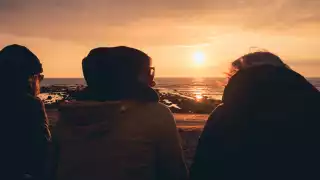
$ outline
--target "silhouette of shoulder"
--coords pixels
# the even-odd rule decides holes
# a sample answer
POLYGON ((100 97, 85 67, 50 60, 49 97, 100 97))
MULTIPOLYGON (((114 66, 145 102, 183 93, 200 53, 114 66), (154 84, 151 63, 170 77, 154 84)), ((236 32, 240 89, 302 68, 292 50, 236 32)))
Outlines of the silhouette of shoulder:
POLYGON ((145 110, 146 113, 151 115, 155 117, 153 118, 156 119, 163 121, 173 120, 174 118, 172 113, 168 107, 161 103, 157 102, 150 102, 152 103, 148 103, 144 106, 145 110))

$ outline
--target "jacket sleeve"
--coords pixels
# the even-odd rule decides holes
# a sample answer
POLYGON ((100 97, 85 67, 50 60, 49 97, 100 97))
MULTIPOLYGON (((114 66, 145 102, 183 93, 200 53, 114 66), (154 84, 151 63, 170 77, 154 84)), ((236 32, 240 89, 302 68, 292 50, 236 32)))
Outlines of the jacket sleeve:
POLYGON ((195 156, 192 165, 190 169, 190 179, 193 180, 219 179, 219 173, 223 173, 221 168, 223 161, 222 162, 223 155, 223 138, 222 136, 223 132, 223 128, 220 124, 224 121, 222 116, 223 112, 223 105, 219 105, 213 112, 209 117, 202 133, 199 140, 195 156))
POLYGON ((49 128, 49 122, 46 111, 45 112, 45 107, 42 101, 40 101, 40 116, 39 121, 40 119, 40 126, 42 127, 40 127, 43 133, 43 137, 46 142, 50 142, 51 140, 51 134, 49 128))
POLYGON ((47 180, 55 180, 56 178, 57 171, 58 167, 59 157, 59 146, 58 139, 56 135, 56 131, 54 131, 53 130, 52 135, 53 133, 52 138, 50 145, 48 149, 48 157, 46 171, 47 180))
POLYGON ((157 170, 156 175, 157 179, 162 180, 183 180, 187 179, 188 174, 187 170, 183 156, 182 149, 180 142, 180 137, 177 130, 174 118, 169 109, 166 114, 162 114, 161 124, 157 129, 157 143, 156 156, 157 170))
POLYGON ((31 140, 33 145, 31 146, 30 153, 30 162, 33 162, 29 168, 29 170, 30 174, 36 178, 44 178, 45 174, 45 168, 47 160, 47 154, 48 148, 51 138, 51 133, 50 135, 48 120, 44 105, 41 100, 37 99, 32 104, 32 106, 30 112, 31 113, 30 117, 33 117, 32 120, 33 123, 30 124, 32 130, 31 134, 32 134, 31 140))

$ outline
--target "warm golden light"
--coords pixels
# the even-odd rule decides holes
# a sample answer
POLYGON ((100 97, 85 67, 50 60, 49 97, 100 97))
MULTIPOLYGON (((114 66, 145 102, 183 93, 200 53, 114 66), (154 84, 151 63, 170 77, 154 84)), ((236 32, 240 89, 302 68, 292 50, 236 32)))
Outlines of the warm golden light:
POLYGON ((195 97, 197 101, 201 101, 203 98, 204 97, 200 94, 196 94, 195 97))
POLYGON ((204 64, 205 60, 205 54, 203 52, 197 51, 199 52, 195 52, 193 55, 193 60, 195 65, 200 66, 204 64))

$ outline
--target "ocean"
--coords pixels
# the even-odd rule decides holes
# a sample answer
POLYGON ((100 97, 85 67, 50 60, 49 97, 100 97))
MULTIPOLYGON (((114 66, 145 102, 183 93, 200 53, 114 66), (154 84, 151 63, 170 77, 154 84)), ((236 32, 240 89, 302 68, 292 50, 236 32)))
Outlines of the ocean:
MULTIPOLYGON (((224 87, 223 88, 224 81, 225 83, 225 78, 156 78, 155 80, 157 84, 156 88, 160 90, 160 92, 165 92, 178 93, 190 97, 202 98, 204 96, 215 99, 221 99, 224 87)), ((41 84, 42 86, 59 85, 86 85, 84 78, 48 78, 43 80, 41 84)), ((307 78, 316 88, 320 90, 320 78, 307 78)))

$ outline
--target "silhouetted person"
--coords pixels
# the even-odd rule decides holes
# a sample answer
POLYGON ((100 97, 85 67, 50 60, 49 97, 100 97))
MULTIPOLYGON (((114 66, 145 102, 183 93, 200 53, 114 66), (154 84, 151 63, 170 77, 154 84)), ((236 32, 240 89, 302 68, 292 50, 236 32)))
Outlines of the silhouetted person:
POLYGON ((98 48, 92 50, 82 63, 84 76, 88 86, 85 90, 75 96, 77 101, 63 104, 60 109, 61 117, 53 134, 56 144, 57 158, 56 179, 61 180, 102 180, 106 179, 121 180, 137 179, 142 180, 172 180, 185 179, 187 175, 186 167, 182 155, 182 151, 174 119, 169 109, 158 102, 159 98, 155 91, 151 88, 154 84, 154 68, 150 67, 151 63, 150 57, 141 51, 127 47, 113 47, 111 48, 98 48))
POLYGON ((1 157, 0 161, 1 167, 0 179, 25 179, 40 180, 44 179, 44 171, 48 142, 50 139, 50 133, 48 129, 48 122, 45 110, 42 102, 36 97, 40 90, 39 82, 43 79, 42 70, 42 66, 39 60, 30 50, 25 47, 17 45, 11 45, 4 48, 0 51, 0 76, 2 76, 0 93, 2 94, 0 110, 1 114, 1 157))
POLYGON ((190 174, 192 180, 223 179, 267 180, 282 179, 320 179, 319 169, 320 123, 319 118, 320 106, 319 91, 314 87, 303 77, 284 64, 279 57, 267 52, 256 52, 244 56, 234 62, 231 69, 229 82, 225 88, 222 100, 223 104, 216 108, 209 118, 200 139, 190 174))

